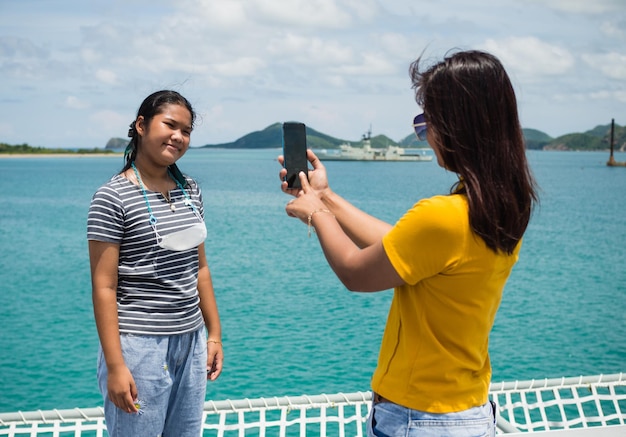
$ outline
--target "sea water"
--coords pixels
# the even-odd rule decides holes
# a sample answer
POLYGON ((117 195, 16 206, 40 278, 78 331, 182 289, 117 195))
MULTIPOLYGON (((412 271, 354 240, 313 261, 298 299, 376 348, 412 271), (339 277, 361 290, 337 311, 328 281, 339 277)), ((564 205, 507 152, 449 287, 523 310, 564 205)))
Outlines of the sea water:
MULTIPOLYGON (((207 398, 216 400, 361 391, 368 391, 392 293, 353 293, 346 290, 328 267, 314 234, 308 239, 306 225, 286 215, 283 207, 290 198, 279 190, 277 150, 203 150, 190 150, 180 162, 181 169, 196 178, 203 189, 208 232, 206 248, 222 322, 225 364, 221 378, 208 384, 207 398)), ((626 371, 626 168, 607 168, 608 152, 536 152, 527 154, 541 189, 541 203, 530 223, 519 259, 506 288, 490 341, 494 381, 613 373, 626 371)), ((0 158, 0 412, 101 406, 95 373, 98 338, 93 320, 85 219, 92 193, 122 167, 122 157, 77 157, 0 158)), ((447 193, 456 177, 433 162, 328 162, 327 167, 332 188, 362 209, 392 223, 422 197, 447 193)), ((624 153, 615 158, 625 162, 624 153)))

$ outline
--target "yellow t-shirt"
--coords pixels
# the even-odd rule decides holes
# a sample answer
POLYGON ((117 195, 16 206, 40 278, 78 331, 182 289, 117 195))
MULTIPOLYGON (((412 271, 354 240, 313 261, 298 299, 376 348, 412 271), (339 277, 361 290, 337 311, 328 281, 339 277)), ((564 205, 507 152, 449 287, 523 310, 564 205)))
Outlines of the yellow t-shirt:
POLYGON ((470 228, 467 199, 464 195, 454 194, 446 196, 436 196, 419 202, 403 216, 383 239, 383 246, 394 268, 406 284, 395 289, 382 342, 377 366, 372 379, 372 389, 387 399, 408 408, 436 413, 456 412, 487 403, 491 372, 488 350, 488 336, 492 327, 506 281, 517 259, 521 242, 512 255, 492 251, 470 228))

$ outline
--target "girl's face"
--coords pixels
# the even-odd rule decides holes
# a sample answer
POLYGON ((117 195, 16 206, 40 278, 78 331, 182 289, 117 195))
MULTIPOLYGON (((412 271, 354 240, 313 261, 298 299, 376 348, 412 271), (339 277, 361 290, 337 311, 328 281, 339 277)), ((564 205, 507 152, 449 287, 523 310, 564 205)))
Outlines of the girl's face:
POLYGON ((184 106, 176 104, 169 104, 162 107, 160 112, 151 119, 149 123, 145 123, 143 116, 138 117, 136 124, 137 131, 141 139, 141 143, 138 152, 158 164, 168 166, 174 163, 185 154, 189 146, 192 128, 191 114, 188 109, 184 106))

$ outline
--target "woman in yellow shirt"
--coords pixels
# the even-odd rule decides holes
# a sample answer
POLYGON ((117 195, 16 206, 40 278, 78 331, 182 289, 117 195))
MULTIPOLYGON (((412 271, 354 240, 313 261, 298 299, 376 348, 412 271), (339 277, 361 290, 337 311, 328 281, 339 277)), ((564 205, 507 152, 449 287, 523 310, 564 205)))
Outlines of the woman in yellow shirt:
POLYGON ((329 264, 346 287, 353 291, 372 292, 394 288, 394 294, 372 382, 373 406, 368 422, 368 436, 495 436, 495 414, 488 399, 491 370, 488 351, 488 340, 505 284, 518 257, 522 238, 537 200, 535 184, 527 163, 514 90, 502 65, 493 55, 478 51, 461 51, 448 56, 438 63, 423 70, 421 58, 412 63, 410 71, 418 105, 425 111, 414 119, 416 135, 425 136, 434 151, 440 166, 458 174, 459 180, 448 194, 419 201, 393 226, 363 212, 335 193, 329 187, 324 166, 310 149, 307 156, 313 167, 307 176, 301 172, 302 190, 288 189, 285 181, 282 190, 297 197, 287 204, 286 213, 314 227, 329 264))

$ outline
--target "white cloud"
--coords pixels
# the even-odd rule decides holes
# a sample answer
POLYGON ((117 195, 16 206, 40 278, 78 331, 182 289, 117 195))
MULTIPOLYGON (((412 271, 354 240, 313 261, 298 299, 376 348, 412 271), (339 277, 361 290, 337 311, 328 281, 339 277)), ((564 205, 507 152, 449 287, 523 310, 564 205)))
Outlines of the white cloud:
POLYGON ((212 70, 224 76, 251 76, 256 74, 261 69, 265 67, 265 63, 262 59, 251 57, 241 57, 228 62, 222 62, 214 65, 212 70))
POLYGON ((39 79, 45 76, 46 71, 45 64, 49 59, 49 51, 35 43, 31 39, 15 36, 0 36, 0 70, 5 74, 19 78, 39 79))
MULTIPOLYGON (((497 54, 513 78, 523 114, 540 114, 529 126, 557 134, 570 119, 567 112, 580 113, 593 92, 593 116, 600 121, 623 106, 626 7, 623 0, 567 1, 530 0, 521 3, 516 0, 476 0, 470 4, 461 0, 384 0, 182 0, 175 2, 136 0, 122 6, 119 1, 93 0, 89 9, 78 0, 63 2, 42 2, 37 10, 20 5, 24 2, 3 2, 0 25, 10 37, 0 37, 0 79, 5 85, 0 112, 0 119, 13 126, 13 133, 5 136, 4 141, 54 144, 59 119, 82 116, 84 123, 76 124, 71 134, 85 147, 95 138, 114 136, 124 131, 130 120, 105 111, 98 114, 95 134, 93 121, 88 121, 89 111, 78 112, 74 109, 125 110, 131 115, 146 94, 165 87, 180 90, 204 116, 193 136, 196 143, 227 142, 277 121, 298 117, 306 118, 316 129, 345 138, 357 138, 371 122, 375 130, 397 139, 407 135, 406 114, 415 110, 407 66, 422 52, 436 60, 452 48, 481 48, 497 54), (54 116, 39 116, 46 139, 37 138, 25 123, 35 111, 54 116), (50 12, 57 19, 48 27, 50 12)), ((75 138, 66 133, 63 140, 75 138)))
POLYGON ((536 80, 542 76, 552 76, 565 74, 572 69, 575 63, 575 59, 567 49, 559 46, 547 43, 535 37, 513 37, 500 40, 488 39, 484 44, 484 48, 498 57, 510 72, 514 72, 521 78, 531 81, 536 80))
POLYGON ((8 58, 29 59, 43 57, 47 56, 46 50, 36 45, 29 39, 21 37, 11 36, 0 36, 0 58, 8 58))
POLYGON ((65 107, 72 109, 85 109, 89 107, 89 103, 82 101, 78 98, 74 96, 68 96, 65 100, 65 107))
POLYGON ((101 61, 102 57, 101 56, 97 51, 92 48, 83 48, 80 52, 80 56, 85 63, 88 64, 92 64, 101 61))
POLYGON ((214 27, 220 30, 229 31, 237 30, 245 26, 247 19, 243 2, 235 0, 222 2, 211 0, 191 0, 193 1, 181 2, 181 15, 188 16, 188 11, 195 11, 191 15, 205 22, 207 26, 214 27))
POLYGON ((388 54, 406 61, 411 60, 416 56, 415 41, 411 41, 404 35, 394 32, 386 33, 379 35, 378 40, 383 51, 388 54))
POLYGON ((128 115, 123 115, 117 112, 110 110, 104 110, 95 112, 89 116, 89 120, 92 122, 92 126, 95 126, 94 131, 102 132, 106 133, 110 136, 116 136, 112 133, 126 132, 128 124, 133 120, 128 120, 128 115))
POLYGON ((346 81, 344 77, 341 75, 336 74, 338 75, 326 75, 324 78, 324 82, 333 87, 336 88, 344 87, 346 85, 346 81))
POLYGON ((309 66, 314 65, 325 67, 351 61, 354 57, 352 49, 334 40, 326 40, 319 37, 313 37, 298 35, 290 32, 289 34, 277 36, 271 39, 268 45, 267 50, 268 55, 279 61, 289 59, 294 59, 300 64, 309 66))
POLYGON ((606 90, 601 90, 601 91, 589 93, 588 95, 585 95, 585 98, 593 99, 594 100, 607 102, 609 101, 616 100, 623 103, 626 103, 626 90, 618 90, 614 91, 606 90))
POLYGON ((589 65, 592 68, 601 72, 606 76, 610 78, 625 81, 626 86, 626 54, 613 52, 612 53, 598 54, 586 54, 582 56, 583 61, 589 65))
POLYGON ((626 103, 626 90, 621 90, 623 91, 618 91, 614 93, 614 97, 621 102, 626 103))
POLYGON ((336 68, 331 68, 331 71, 336 74, 342 74, 352 76, 358 76, 362 77, 369 76, 379 76, 392 74, 397 71, 394 64, 387 59, 383 53, 363 53, 357 62, 348 64, 344 64, 336 68))
POLYGON ((352 20, 351 16, 340 8, 334 0, 245 0, 247 5, 255 12, 255 16, 283 26, 294 27, 335 28, 344 28, 351 24, 352 20))
MULTIPOLYGON (((361 21, 368 22, 381 16, 382 11, 380 3, 375 0, 342 0, 341 3, 346 9, 351 11, 351 13, 361 21)), ((389 6, 387 1, 384 6, 389 6)))
POLYGON ((12 124, 7 122, 0 122, 0 136, 8 136, 13 135, 15 131, 14 130, 12 124))
POLYGON ((609 38, 616 39, 622 39, 626 38, 626 29, 624 29, 624 22, 619 23, 619 22, 604 21, 600 26, 600 30, 603 34, 609 38))
POLYGON ((107 69, 98 69, 95 74, 96 79, 106 84, 113 85, 117 84, 117 77, 116 73, 107 69))
POLYGON ((624 11, 624 0, 595 0, 591 1, 587 0, 529 0, 533 2, 540 3, 544 6, 560 11, 581 14, 600 14, 615 11, 624 11))
POLYGON ((289 29, 333 29, 344 28, 352 24, 352 15, 334 0, 187 0, 177 3, 178 12, 172 21, 178 26, 192 27, 198 30, 204 25, 207 31, 216 35, 221 34, 243 36, 254 32, 260 28, 289 29), (195 11, 191 15, 188 11, 195 11))

